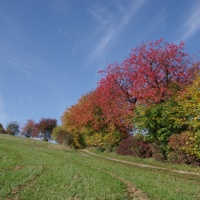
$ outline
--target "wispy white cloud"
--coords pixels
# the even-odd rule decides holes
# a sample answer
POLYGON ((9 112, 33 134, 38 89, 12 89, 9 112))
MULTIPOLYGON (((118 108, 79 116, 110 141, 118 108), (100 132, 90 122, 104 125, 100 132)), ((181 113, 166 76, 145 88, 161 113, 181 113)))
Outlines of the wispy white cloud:
POLYGON ((122 15, 122 16, 121 20, 119 24, 115 24, 117 25, 117 32, 119 32, 124 29, 124 28, 129 22, 133 15, 143 6, 146 1, 147 0, 142 0, 132 1, 132 3, 128 6, 130 7, 125 7, 117 0, 116 1, 116 5, 119 11, 121 11, 122 15))
POLYGON ((89 56, 91 56, 90 59, 93 59, 91 61, 95 59, 95 58, 100 56, 101 55, 102 55, 106 48, 109 44, 114 36, 114 33, 111 31, 110 30, 107 34, 103 35, 100 39, 96 44, 95 48, 92 50, 92 54, 89 56))
POLYGON ((8 63, 9 65, 22 72, 29 76, 33 75, 32 74, 30 71, 30 66, 27 65, 20 60, 14 57, 1 57, 3 60, 4 61, 8 63))
POLYGON ((0 37, 0 42, 2 46, 0 44, 0 67, 8 70, 13 73, 17 71, 19 72, 27 78, 31 80, 36 80, 46 72, 46 70, 50 65, 47 60, 43 59, 37 52, 32 52, 28 50, 23 46, 18 46, 18 44, 13 44, 12 42, 8 41, 3 41, 0 37))
POLYGON ((88 64, 90 64, 95 60, 104 57, 109 49, 110 49, 116 40, 117 37, 120 37, 120 33, 122 33, 130 22, 132 18, 141 7, 145 4, 146 0, 140 0, 130 1, 129 4, 122 4, 122 2, 118 0, 115 0, 111 6, 113 8, 109 8, 108 6, 96 4, 90 5, 89 12, 97 22, 97 26, 94 32, 92 37, 93 37, 95 41, 93 47, 89 56, 88 57, 88 64))
MULTIPOLYGON (((33 55, 29 53, 31 48, 29 45, 27 50, 27 42, 32 45, 32 43, 27 41, 27 35, 25 29, 19 19, 13 17, 13 16, 6 13, 0 13, 0 23, 3 28, 1 32, 0 33, 1 34, 0 41, 0 61, 1 67, 6 68, 10 68, 15 69, 21 72, 30 78, 33 74, 32 73, 33 69, 37 67, 36 63, 38 59, 33 55)), ((36 45, 35 42, 34 45, 36 45)))
POLYGON ((191 8, 185 17, 185 20, 181 26, 182 36, 180 37, 182 41, 183 40, 188 40, 198 32, 200 31, 200 1, 192 1, 190 2, 194 2, 191 8))

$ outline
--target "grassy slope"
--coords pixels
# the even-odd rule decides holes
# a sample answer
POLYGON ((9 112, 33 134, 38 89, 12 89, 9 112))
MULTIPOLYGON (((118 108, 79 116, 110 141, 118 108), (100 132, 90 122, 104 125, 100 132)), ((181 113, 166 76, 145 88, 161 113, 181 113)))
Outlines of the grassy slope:
POLYGON ((131 166, 127 164, 114 162, 101 158, 81 153, 71 150, 67 150, 62 146, 49 144, 44 142, 14 137, 0 134, 0 199, 87 199, 128 199, 127 190, 127 186, 123 180, 127 180, 133 185, 142 190, 149 196, 149 199, 200 199, 199 189, 200 181, 200 177, 196 176, 180 174, 159 170, 131 166))
MULTIPOLYGON (((134 162, 142 161, 140 163, 150 164, 154 163, 155 166, 164 167, 169 169, 169 171, 163 170, 144 168, 122 163, 113 162, 113 165, 104 164, 104 167, 108 170, 118 174, 118 175, 123 177, 139 188, 146 192, 151 199, 167 199, 171 200, 186 199, 200 199, 200 195, 199 191, 200 185, 200 176, 197 176, 185 174, 181 174, 170 171, 175 169, 191 171, 192 172, 199 173, 200 169, 189 166, 181 165, 177 165, 167 164, 157 162, 150 160, 139 159, 131 157, 127 157, 126 160, 134 162)), ((113 158, 122 159, 124 160, 124 156, 120 156, 115 154, 105 153, 99 153, 99 155, 113 158)), ((100 159, 102 163, 102 157, 98 157, 95 159, 100 159)), ((107 163, 110 162, 106 159, 103 161, 107 163)))
POLYGON ((62 146, 49 144, 44 142, 27 139, 23 139, 15 137, 0 135, 0 192, 0 199, 46 199, 98 199, 99 197, 111 199, 126 199, 125 184, 118 180, 113 181, 113 177, 99 171, 96 171, 85 163, 85 157, 72 150, 65 151, 62 146))

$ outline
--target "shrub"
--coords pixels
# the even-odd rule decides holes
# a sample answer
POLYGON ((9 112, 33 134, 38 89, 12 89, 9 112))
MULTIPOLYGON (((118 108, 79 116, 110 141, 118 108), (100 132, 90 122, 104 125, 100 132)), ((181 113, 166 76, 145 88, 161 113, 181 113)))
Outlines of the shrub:
POLYGON ((188 154, 195 158, 195 163, 192 163, 196 165, 198 164, 200 167, 200 130, 199 130, 193 134, 192 133, 190 139, 189 137, 189 141, 188 143, 190 144, 185 150, 188 154))
POLYGON ((144 139, 143 135, 139 134, 136 135, 132 136, 131 136, 127 138, 122 140, 119 145, 117 149, 116 150, 117 153, 123 155, 130 155, 143 158, 147 158, 152 156, 151 147, 150 143, 146 142, 144 139))
POLYGON ((131 148, 133 157, 134 156, 144 158, 148 158, 152 156, 151 146, 150 143, 149 143, 144 140, 144 136, 142 134, 138 134, 134 136, 133 135, 132 142, 132 146, 131 148))
POLYGON ((169 152, 168 156, 168 160, 172 163, 185 164, 189 164, 193 165, 198 166, 200 165, 200 163, 195 157, 195 156, 188 154, 185 152, 181 150, 177 150, 175 151, 169 152))
POLYGON ((64 129, 63 127, 59 126, 58 126, 54 128, 52 132, 52 136, 54 140, 55 139, 59 144, 69 145, 73 143, 73 139, 72 135, 65 130, 64 129))
POLYGON ((159 144, 154 142, 155 143, 151 143, 150 146, 151 146, 152 158, 153 158, 159 161, 165 161, 167 158, 168 146, 163 144, 159 144))
POLYGON ((196 141, 193 139, 197 139, 197 136, 192 133, 188 132, 184 132, 180 134, 173 134, 169 139, 169 146, 170 150, 168 154, 168 160, 173 163, 189 164, 196 165, 200 166, 200 160, 198 156, 199 152, 200 153, 196 147, 196 141))
POLYGON ((133 153, 131 147, 132 149, 132 136, 130 136, 122 140, 119 144, 119 145, 116 150, 117 154, 124 155, 132 155, 133 153))

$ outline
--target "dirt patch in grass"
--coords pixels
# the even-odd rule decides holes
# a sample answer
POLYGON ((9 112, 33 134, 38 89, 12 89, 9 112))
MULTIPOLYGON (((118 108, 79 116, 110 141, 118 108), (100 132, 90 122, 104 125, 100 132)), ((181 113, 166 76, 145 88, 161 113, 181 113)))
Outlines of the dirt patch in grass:
POLYGON ((22 169, 24 167, 21 165, 17 165, 12 169, 15 171, 22 169))
POLYGON ((21 200, 20 195, 21 192, 26 188, 33 186, 36 180, 40 177, 42 173, 34 175, 31 179, 26 182, 27 183, 17 185, 16 187, 12 188, 11 192, 7 194, 7 197, 6 195, 5 200, 21 200))
MULTIPOLYGON (((96 169, 105 173, 119 180, 124 183, 127 187, 127 193, 128 199, 135 200, 148 200, 148 197, 146 193, 145 193, 141 190, 137 188, 128 181, 121 177, 116 174, 110 172, 99 168, 96 168, 96 169)), ((81 152, 80 153, 84 156, 90 156, 81 152)), ((88 152, 90 151, 84 150, 88 153, 89 153, 93 154, 94 153, 88 152)), ((96 154, 95 154, 94 155, 100 156, 96 154)))
POLYGON ((127 193, 128 199, 135 200, 148 200, 148 196, 141 190, 132 185, 130 182, 119 176, 115 174, 99 168, 96 168, 96 169, 105 173, 123 182, 127 187, 127 193))

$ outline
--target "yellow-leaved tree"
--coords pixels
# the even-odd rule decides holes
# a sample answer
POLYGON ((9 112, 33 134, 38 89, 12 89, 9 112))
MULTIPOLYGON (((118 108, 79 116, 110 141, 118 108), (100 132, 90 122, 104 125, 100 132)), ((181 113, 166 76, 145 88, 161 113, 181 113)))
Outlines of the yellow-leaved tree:
POLYGON ((198 75, 194 81, 193 84, 187 87, 185 92, 184 92, 183 96, 179 97, 179 102, 182 107, 186 117, 189 125, 195 132, 199 130, 200 130, 200 76, 198 75))
POLYGON ((178 101, 182 108, 182 113, 184 117, 182 119, 182 123, 187 123, 188 125, 188 132, 190 133, 190 137, 188 142, 189 144, 185 150, 188 153, 195 156, 199 161, 200 159, 200 76, 198 73, 194 81, 191 85, 186 88, 186 90, 182 96, 178 97, 178 101))

